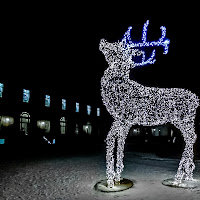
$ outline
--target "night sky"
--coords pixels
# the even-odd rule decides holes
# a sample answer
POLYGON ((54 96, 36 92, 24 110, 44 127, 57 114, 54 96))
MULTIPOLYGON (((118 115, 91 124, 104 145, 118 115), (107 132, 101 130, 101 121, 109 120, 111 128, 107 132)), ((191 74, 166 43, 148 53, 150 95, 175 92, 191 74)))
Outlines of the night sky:
POLYGON ((189 89, 196 93, 200 96, 199 71, 199 33, 197 12, 193 11, 194 5, 191 8, 187 6, 176 8, 171 5, 166 6, 166 9, 152 9, 150 14, 141 8, 130 10, 129 6, 120 5, 117 9, 103 5, 83 5, 77 4, 59 8, 52 5, 51 8, 45 7, 35 9, 31 8, 16 10, 7 9, 1 20, 1 70, 0 81, 7 81, 11 84, 32 88, 46 88, 51 90, 56 94, 61 94, 65 95, 69 98, 74 97, 82 100, 101 104, 100 89, 100 80, 104 71, 108 66, 103 55, 99 50, 99 42, 102 37, 111 42, 120 41, 128 27, 132 25, 132 40, 140 42, 142 35, 142 29, 146 20, 150 20, 147 36, 147 41, 157 40, 161 35, 160 26, 166 26, 167 30, 167 38, 171 41, 168 54, 164 56, 162 48, 157 48, 156 55, 157 60, 155 64, 137 68, 131 71, 130 77, 145 85, 161 87, 177 87, 189 89))

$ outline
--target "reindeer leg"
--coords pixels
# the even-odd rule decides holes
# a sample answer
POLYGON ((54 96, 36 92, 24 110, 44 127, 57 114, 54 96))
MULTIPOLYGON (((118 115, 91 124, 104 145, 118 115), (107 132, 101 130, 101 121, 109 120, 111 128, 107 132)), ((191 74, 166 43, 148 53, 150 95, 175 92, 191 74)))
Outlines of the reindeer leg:
POLYGON ((187 159, 187 163, 186 161, 184 168, 185 166, 185 176, 186 174, 185 180, 191 181, 192 179, 193 181, 193 170, 195 169, 195 165, 193 161, 194 156, 193 147, 197 137, 195 133, 194 132, 187 138, 186 139, 186 143, 185 150, 187 153, 186 157, 187 159))
POLYGON ((175 181, 180 182, 182 182, 180 181, 184 178, 183 177, 185 174, 182 168, 184 167, 182 167, 183 165, 184 160, 182 157, 181 160, 179 164, 179 166, 177 172, 175 176, 175 181))
POLYGON ((175 180, 180 181, 183 179, 184 175, 186 176, 185 179, 186 180, 193 180, 193 171, 195 168, 195 166, 193 160, 194 155, 193 152, 193 144, 187 144, 187 142, 184 150, 184 151, 182 155, 181 161, 180 161, 177 173, 175 176, 175 180))
POLYGON ((195 169, 195 165, 193 161, 194 154, 193 153, 193 144, 191 145, 186 145, 188 146, 187 148, 189 153, 188 153, 189 155, 187 161, 185 165, 185 176, 186 174, 185 180, 192 181, 193 179, 193 170, 195 169))
POLYGON ((177 173, 175 176, 175 180, 180 182, 183 178, 185 174, 185 177, 186 175, 185 180, 193 180, 193 171, 195 168, 194 162, 193 161, 194 155, 193 150, 193 146, 195 142, 197 137, 194 131, 194 126, 191 126, 190 124, 189 128, 187 124, 187 126, 183 132, 184 140, 186 144, 185 143, 185 148, 183 153, 182 156, 177 173))
POLYGON ((124 154, 124 150, 125 140, 128 134, 129 129, 130 128, 123 125, 122 127, 121 125, 120 133, 118 134, 117 143, 118 141, 117 152, 117 160, 116 167, 115 182, 119 184, 120 183, 121 173, 122 172, 124 167, 123 162, 124 154))
POLYGON ((124 167, 123 162, 124 154, 124 150, 125 138, 123 136, 119 136, 118 138, 117 155, 116 171, 115 178, 115 182, 119 184, 120 183, 121 173, 122 172, 124 167))
POLYGON ((114 166, 114 153, 115 141, 117 133, 117 129, 118 127, 116 122, 113 122, 113 123, 109 132, 106 139, 107 146, 106 147, 106 170, 107 180, 107 184, 109 188, 113 188, 114 186, 114 179, 115 175, 114 166))

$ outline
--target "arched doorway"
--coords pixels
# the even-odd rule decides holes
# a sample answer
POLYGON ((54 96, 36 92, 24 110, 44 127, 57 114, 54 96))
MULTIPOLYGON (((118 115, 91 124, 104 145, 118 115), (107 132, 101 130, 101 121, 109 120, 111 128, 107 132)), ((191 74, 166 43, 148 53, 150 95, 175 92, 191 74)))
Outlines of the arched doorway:
POLYGON ((91 135, 92 131, 92 126, 90 122, 86 122, 88 123, 85 125, 83 125, 83 130, 86 134, 91 135))
POLYGON ((20 131, 22 131, 26 134, 24 135, 28 135, 28 134, 30 130, 30 114, 27 112, 22 112, 20 115, 20 131))
POLYGON ((66 117, 61 117, 60 120, 60 133, 62 134, 66 134, 66 122, 67 122, 65 118, 66 117))

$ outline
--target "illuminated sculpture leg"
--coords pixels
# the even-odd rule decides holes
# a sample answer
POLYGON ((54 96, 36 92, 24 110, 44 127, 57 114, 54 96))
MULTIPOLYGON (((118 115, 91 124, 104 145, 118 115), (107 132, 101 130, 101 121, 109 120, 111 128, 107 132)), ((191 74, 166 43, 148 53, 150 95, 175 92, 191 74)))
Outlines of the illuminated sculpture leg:
POLYGON ((175 178, 165 180, 162 182, 163 184, 164 185, 172 187, 185 188, 193 188, 200 187, 200 181, 195 179, 193 179, 193 170, 195 169, 195 165, 193 161, 194 155, 193 150, 193 146, 197 138, 197 135, 195 134, 194 121, 195 120, 191 120, 191 122, 178 123, 180 124, 178 125, 176 124, 175 126, 180 129, 183 135, 185 143, 185 146, 184 151, 181 158, 177 172, 177 173, 175 176, 175 178))
POLYGON ((115 181, 116 183, 120 183, 121 174, 124 168, 123 161, 124 155, 124 151, 125 141, 128 134, 129 128, 129 126, 124 126, 123 128, 122 126, 122 131, 118 136, 117 140, 118 144, 117 149, 117 159, 116 168, 115 181))
POLYGON ((176 176, 175 177, 175 181, 180 182, 184 179, 188 181, 189 180, 193 180, 193 171, 195 168, 194 162, 193 161, 194 155, 193 150, 193 146, 197 138, 197 135, 195 134, 194 121, 194 120, 190 118, 189 122, 182 122, 180 121, 173 124, 181 131, 184 138, 185 144, 184 153, 183 151, 182 157, 180 161, 176 176), (184 177, 185 175, 185 179, 184 177))
POLYGON ((123 123, 119 121, 115 121, 112 125, 111 129, 107 137, 107 151, 106 155, 107 169, 106 174, 107 172, 107 183, 109 188, 110 188, 114 187, 114 183, 120 184, 121 172, 122 172, 124 167, 123 163, 124 151, 125 140, 127 136, 129 130, 129 126, 128 126, 123 123), (117 158, 116 167, 116 171, 115 173, 114 158, 114 153, 115 141, 117 138, 117 158))
POLYGON ((115 121, 112 125, 110 130, 107 136, 106 143, 107 141, 106 152, 107 150, 106 155, 106 169, 107 179, 108 187, 112 188, 114 185, 114 179, 115 175, 114 166, 114 153, 115 141, 117 132, 117 128, 116 123, 115 121))
POLYGON ((175 180, 179 181, 180 182, 184 177, 185 174, 185 180, 189 181, 193 180, 193 171, 195 168, 194 162, 193 161, 194 155, 193 151, 193 147, 197 137, 195 133, 194 125, 192 124, 185 126, 185 129, 181 130, 183 131, 183 135, 185 143, 185 147, 184 151, 182 155, 181 161, 180 161, 177 173, 175 176, 175 180))
POLYGON ((172 187, 185 188, 193 188, 200 187, 200 181, 198 180, 193 179, 193 171, 195 168, 194 162, 193 161, 194 155, 193 150, 193 146, 195 142, 197 137, 195 133, 194 125, 192 124, 187 123, 187 125, 181 129, 180 130, 182 131, 185 143, 185 148, 180 161, 177 173, 174 179, 169 179, 165 180, 162 182, 163 184, 164 185, 172 187))
POLYGON ((124 167, 123 163, 124 151, 125 138, 122 136, 118 136, 117 143, 118 143, 117 146, 118 144, 117 149, 117 156, 116 171, 115 177, 115 181, 118 185, 120 183, 121 173, 122 172, 124 167))

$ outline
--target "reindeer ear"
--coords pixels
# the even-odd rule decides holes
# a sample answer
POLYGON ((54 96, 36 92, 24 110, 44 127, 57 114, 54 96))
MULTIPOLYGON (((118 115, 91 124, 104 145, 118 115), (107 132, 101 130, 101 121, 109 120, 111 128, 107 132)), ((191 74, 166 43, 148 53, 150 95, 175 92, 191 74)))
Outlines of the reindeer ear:
POLYGON ((102 51, 106 44, 106 40, 105 39, 101 39, 99 45, 99 50, 102 51))
POLYGON ((103 37, 100 41, 100 44, 105 44, 106 42, 106 41, 103 37))

